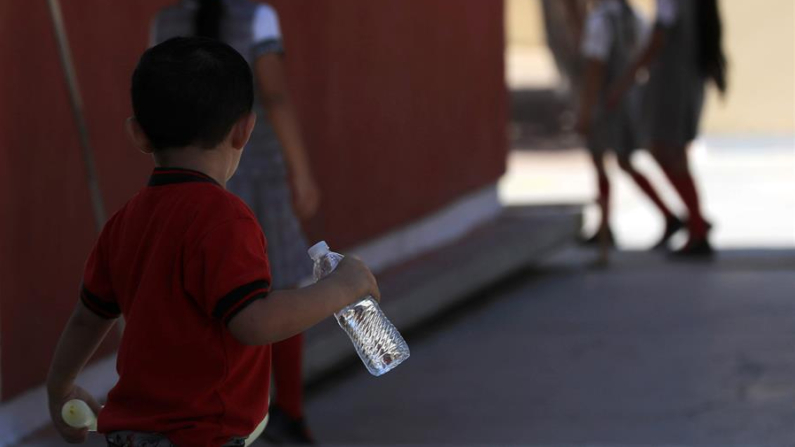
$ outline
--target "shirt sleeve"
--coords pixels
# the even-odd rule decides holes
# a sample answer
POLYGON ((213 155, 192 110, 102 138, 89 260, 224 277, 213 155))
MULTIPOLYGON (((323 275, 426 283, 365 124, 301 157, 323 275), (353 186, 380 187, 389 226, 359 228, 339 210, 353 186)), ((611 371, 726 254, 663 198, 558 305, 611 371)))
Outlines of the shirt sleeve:
POLYGON ((114 294, 111 281, 107 260, 107 256, 104 249, 103 234, 100 237, 90 254, 86 263, 82 283, 80 289, 80 300, 86 307, 94 313, 103 318, 110 319, 115 319, 121 315, 121 311, 114 294))
POLYGON ((253 55, 254 59, 266 53, 281 53, 284 51, 281 32, 277 14, 273 8, 267 5, 259 5, 255 11, 252 25, 253 47, 253 55))
POLYGON ((207 316, 221 321, 226 324, 243 309, 255 301, 266 297, 270 289, 271 276, 266 250, 266 241, 258 223, 252 217, 231 220, 221 224, 207 232, 194 247, 185 264, 183 281, 187 292, 207 316))
POLYGON ((581 52, 583 57, 603 61, 607 60, 612 42, 612 36, 606 18, 601 14, 591 14, 587 19, 581 45, 581 52))
POLYGON ((667 27, 674 25, 678 18, 679 10, 679 6, 676 0, 657 0, 657 11, 656 22, 660 25, 667 27))

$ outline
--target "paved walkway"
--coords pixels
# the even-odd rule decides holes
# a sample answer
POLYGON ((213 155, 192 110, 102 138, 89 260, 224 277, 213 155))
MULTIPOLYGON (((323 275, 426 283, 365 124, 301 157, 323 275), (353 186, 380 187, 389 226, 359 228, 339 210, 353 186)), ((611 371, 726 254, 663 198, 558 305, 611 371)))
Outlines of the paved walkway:
POLYGON ((317 436, 330 444, 541 445, 795 445, 795 298, 795 251, 762 251, 726 251, 714 264, 672 264, 656 253, 626 252, 616 255, 609 270, 588 269, 591 255, 574 251, 484 297, 480 304, 445 321, 424 336, 408 336, 413 358, 383 378, 371 378, 362 367, 340 383, 316 393, 309 406, 309 417, 317 436))

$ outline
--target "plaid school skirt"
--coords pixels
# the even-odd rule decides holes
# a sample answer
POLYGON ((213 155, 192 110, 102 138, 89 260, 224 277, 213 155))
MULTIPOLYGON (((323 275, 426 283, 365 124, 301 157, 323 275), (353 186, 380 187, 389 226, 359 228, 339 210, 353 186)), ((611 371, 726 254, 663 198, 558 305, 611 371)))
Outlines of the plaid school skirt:
POLYGON ((307 253, 308 243, 298 219, 293 210, 291 190, 284 175, 274 175, 272 168, 260 170, 250 165, 244 167, 242 162, 238 172, 228 183, 229 190, 240 197, 251 209, 258 220, 267 240, 267 249, 272 279, 272 289, 276 290, 296 287, 304 280, 311 277, 313 264, 307 253))

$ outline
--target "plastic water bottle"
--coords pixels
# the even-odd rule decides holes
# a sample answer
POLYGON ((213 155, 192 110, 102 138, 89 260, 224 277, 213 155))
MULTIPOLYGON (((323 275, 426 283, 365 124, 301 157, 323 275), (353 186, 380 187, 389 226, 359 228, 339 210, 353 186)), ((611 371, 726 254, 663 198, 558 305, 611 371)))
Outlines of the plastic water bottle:
MULTIPOLYGON (((350 338, 359 356, 370 373, 375 376, 380 376, 390 371, 407 359, 410 355, 408 345, 395 327, 387 318, 376 301, 371 296, 367 296, 335 313, 335 318, 340 326, 350 338)), ((316 282, 332 272, 343 258, 341 254, 330 251, 328 245, 322 241, 309 249, 309 254, 314 262, 313 276, 316 282)))

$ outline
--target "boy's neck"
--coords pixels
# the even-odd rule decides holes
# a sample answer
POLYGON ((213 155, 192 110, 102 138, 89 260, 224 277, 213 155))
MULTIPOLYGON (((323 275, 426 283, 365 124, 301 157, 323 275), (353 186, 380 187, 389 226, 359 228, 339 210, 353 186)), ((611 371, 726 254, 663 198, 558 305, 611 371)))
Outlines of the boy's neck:
POLYGON ((200 172, 210 177, 226 189, 226 183, 230 169, 230 160, 227 154, 223 150, 205 149, 190 146, 181 148, 164 150, 157 153, 153 154, 154 161, 156 167, 179 168, 188 169, 200 172))

